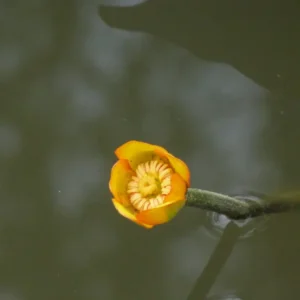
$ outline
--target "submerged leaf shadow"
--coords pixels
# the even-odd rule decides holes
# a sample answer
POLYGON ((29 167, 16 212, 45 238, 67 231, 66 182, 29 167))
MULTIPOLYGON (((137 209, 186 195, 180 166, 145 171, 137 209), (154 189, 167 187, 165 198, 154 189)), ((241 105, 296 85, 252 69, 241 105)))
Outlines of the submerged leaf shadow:
POLYGON ((227 0, 223 1, 213 0, 149 0, 137 5, 124 7, 112 7, 101 5, 99 9, 99 14, 102 20, 112 27, 133 31, 137 31, 154 35, 181 46, 202 59, 229 64, 254 81, 271 91, 300 96, 299 82, 300 78, 300 45, 298 38, 300 34, 299 11, 300 6, 299 2, 293 0, 265 1, 256 0, 250 1, 227 0))

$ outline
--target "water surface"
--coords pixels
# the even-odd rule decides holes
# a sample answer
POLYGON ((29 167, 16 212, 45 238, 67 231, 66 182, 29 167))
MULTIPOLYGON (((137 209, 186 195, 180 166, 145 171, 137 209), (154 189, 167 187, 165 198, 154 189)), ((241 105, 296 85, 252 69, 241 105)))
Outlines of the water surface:
MULTIPOLYGON (((177 300, 186 299, 221 238, 202 230, 209 223, 205 212, 186 207, 171 223, 148 231, 120 217, 113 208, 108 187, 111 166, 115 161, 113 150, 125 141, 135 139, 161 145, 187 162, 192 172, 192 186, 227 193, 251 190, 266 192, 299 188, 300 112, 298 93, 292 86, 288 92, 273 90, 266 83, 268 74, 261 73, 245 74, 229 63, 201 57, 180 45, 161 37, 166 24, 163 17, 156 20, 157 34, 111 27, 99 15, 100 2, 91 0, 65 1, 30 0, 0 3, 1 24, 0 75, 1 84, 0 135, 0 240, 0 299, 34 300, 47 299, 107 299, 177 300)), ((300 240, 298 230, 300 223, 299 214, 289 213, 270 217, 263 229, 237 241, 207 296, 211 299, 228 299, 229 295, 245 299, 267 300, 296 299, 299 292, 300 240)), ((195 45, 206 53, 213 53, 216 48, 200 39, 194 39, 195 45)), ((187 34, 177 23, 172 35, 180 40, 187 34)), ((225 54, 228 49, 226 44, 217 50, 225 54)), ((240 49, 233 50, 231 56, 240 56, 240 49)), ((122 5, 134 5, 133 1, 122 1, 122 5)), ((282 52, 282 58, 290 59, 289 53, 282 52)), ((105 4, 117 5, 117 1, 106 1, 105 4)), ((145 21, 152 28, 153 18, 145 21)), ((234 8, 228 7, 226 13, 230 14, 234 8)), ((186 17, 181 24, 190 20, 186 17)), ((241 25, 240 36, 244 34, 241 25)))

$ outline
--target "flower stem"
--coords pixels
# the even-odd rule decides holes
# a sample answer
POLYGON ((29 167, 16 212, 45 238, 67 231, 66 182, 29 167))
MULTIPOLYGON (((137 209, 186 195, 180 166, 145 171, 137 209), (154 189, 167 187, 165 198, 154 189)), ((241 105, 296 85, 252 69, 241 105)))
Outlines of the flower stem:
POLYGON ((241 231, 240 227, 234 222, 229 222, 227 226, 226 226, 219 242, 210 257, 208 262, 202 272, 198 278, 189 295, 187 300, 191 300, 208 299, 208 295, 212 287, 215 283, 226 262, 229 258, 238 239, 240 235, 241 231))
POLYGON ((186 206, 195 207, 225 215, 233 220, 246 219, 252 217, 256 217, 267 214, 286 212, 292 210, 300 210, 300 194, 277 196, 269 196, 256 193, 255 196, 260 201, 253 200, 252 196, 229 196, 222 194, 204 190, 193 188, 189 188, 186 197, 187 197, 186 206))

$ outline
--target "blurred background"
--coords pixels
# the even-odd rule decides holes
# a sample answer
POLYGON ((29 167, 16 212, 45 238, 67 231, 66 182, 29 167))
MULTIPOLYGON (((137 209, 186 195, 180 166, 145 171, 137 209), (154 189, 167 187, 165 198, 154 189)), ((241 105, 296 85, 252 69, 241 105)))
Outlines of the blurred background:
MULTIPOLYGON (((210 257, 221 236, 209 214, 194 208, 186 208, 170 223, 148 231, 119 216, 112 205, 108 184, 111 167, 115 161, 114 150, 124 142, 134 139, 162 145, 189 165, 192 176, 192 186, 230 194, 249 190, 271 193, 278 191, 299 189, 300 115, 298 64, 299 39, 295 39, 300 23, 293 13, 300 5, 293 7, 274 5, 278 19, 274 19, 268 3, 255 7, 256 3, 225 1, 202 2, 203 11, 194 7, 199 1, 150 1, 135 8, 142 1, 76 0, 54 1, 46 0, 10 1, 0 0, 0 9, 0 220, 0 300, 94 299, 185 300, 210 257), (121 6, 133 6, 124 14, 117 9, 121 6)), ((299 213, 288 213, 254 221, 247 235, 240 238, 207 297, 214 299, 253 299, 257 300, 296 299, 299 294, 300 258, 299 213)))

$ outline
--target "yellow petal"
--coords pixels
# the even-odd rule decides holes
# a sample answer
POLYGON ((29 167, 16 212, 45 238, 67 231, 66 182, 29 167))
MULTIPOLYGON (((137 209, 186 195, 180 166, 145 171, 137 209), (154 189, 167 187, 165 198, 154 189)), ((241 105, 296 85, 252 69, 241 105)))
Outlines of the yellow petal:
POLYGON ((126 207, 114 199, 112 199, 112 201, 116 209, 119 213, 119 214, 137 224, 144 227, 149 229, 153 227, 153 225, 147 224, 144 223, 138 220, 137 220, 134 209, 131 207, 126 207))
POLYGON ((154 152, 154 151, 157 146, 150 144, 138 141, 132 140, 134 141, 129 141, 122 145, 118 148, 115 151, 116 156, 120 159, 124 159, 128 160, 131 167, 135 170, 137 166, 141 163, 152 160, 153 159, 157 156, 154 152))
POLYGON ((113 166, 111 171, 111 175, 109 183, 109 187, 111 192, 116 200, 125 205, 130 205, 130 203, 127 191, 128 187, 128 184, 132 177, 135 173, 134 172, 131 168, 127 160, 119 160, 113 166))
POLYGON ((181 200, 183 201, 171 202, 165 203, 155 208, 139 212, 138 212, 136 216, 137 220, 143 223, 155 226, 156 225, 162 224, 167 222, 174 218, 182 207, 184 206, 185 202, 185 200, 181 200))
POLYGON ((171 179, 171 190, 169 194, 165 197, 164 202, 166 203, 170 203, 178 201, 186 200, 186 195, 187 187, 186 183, 179 174, 173 173, 171 179))
POLYGON ((178 173, 184 180, 187 184, 187 186, 190 186, 190 174, 189 170, 187 166, 183 161, 169 153, 167 150, 162 147, 155 145, 143 142, 133 140, 126 143, 117 148, 115 152, 116 156, 120 159, 127 159, 134 170, 137 166, 137 165, 143 162, 151 160, 158 156, 165 158, 167 158, 176 173, 178 173))
POLYGON ((188 166, 180 159, 169 153, 168 151, 161 147, 160 147, 156 149, 155 148, 155 152, 158 156, 167 158, 170 164, 176 173, 178 173, 186 183, 189 188, 190 184, 190 172, 188 166))

